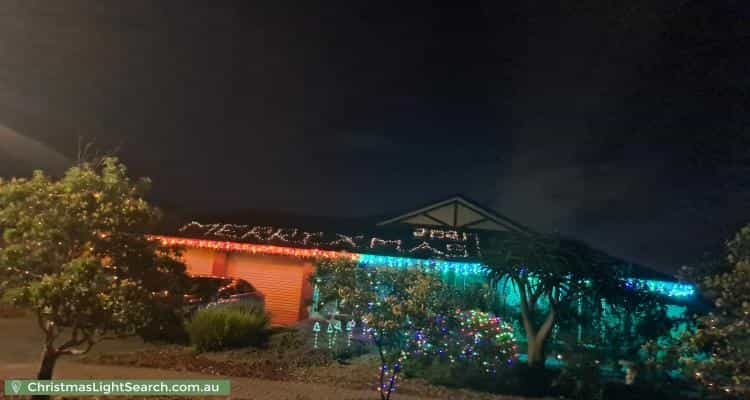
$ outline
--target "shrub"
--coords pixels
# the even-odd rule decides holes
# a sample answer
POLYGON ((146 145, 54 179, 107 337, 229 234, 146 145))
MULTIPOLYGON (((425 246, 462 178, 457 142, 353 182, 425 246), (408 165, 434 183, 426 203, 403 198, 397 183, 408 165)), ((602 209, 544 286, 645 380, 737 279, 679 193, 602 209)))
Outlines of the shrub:
POLYGON ((489 374, 484 370, 474 365, 469 365, 462 369, 452 367, 445 363, 433 363, 422 368, 411 370, 411 376, 422 378, 433 384, 453 388, 468 388, 472 390, 506 395, 519 396, 540 397, 549 396, 551 392, 550 384, 557 376, 559 372, 551 369, 533 368, 521 363, 516 364, 507 368, 500 369, 493 373, 489 374))
POLYGON ((264 310, 256 305, 232 304, 233 305, 220 306, 203 309, 197 312, 193 319, 186 324, 186 329, 192 345, 199 351, 215 351, 224 349, 251 346, 260 346, 265 344, 270 334, 269 325, 270 321, 264 310))
POLYGON ((405 364, 417 374, 421 373, 431 381, 461 382, 469 380, 484 380, 491 379, 512 365, 517 359, 517 349, 512 327, 499 318, 487 313, 475 310, 463 311, 457 310, 447 316, 439 316, 432 319, 425 329, 417 331, 414 348, 405 364))
POLYGON ((138 333, 144 341, 163 342, 181 344, 186 344, 188 341, 188 336, 186 330, 186 324, 181 312, 160 305, 156 305, 154 309, 153 316, 145 326, 138 330, 138 333))
POLYGON ((600 363, 596 354, 589 352, 584 348, 578 348, 570 354, 566 360, 565 365, 558 376, 552 383, 552 387, 554 392, 562 397, 584 400, 600 400, 605 398, 603 393, 604 389, 603 380, 600 363))

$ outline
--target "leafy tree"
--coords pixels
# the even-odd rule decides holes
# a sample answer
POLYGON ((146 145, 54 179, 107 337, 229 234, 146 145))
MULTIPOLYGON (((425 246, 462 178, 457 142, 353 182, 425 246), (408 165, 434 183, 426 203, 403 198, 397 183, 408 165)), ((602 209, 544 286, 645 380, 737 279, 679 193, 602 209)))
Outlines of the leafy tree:
POLYGON ((497 237, 484 251, 484 264, 488 266, 490 276, 495 282, 511 284, 518 292, 520 299, 520 322, 526 334, 529 367, 543 367, 545 359, 545 347, 551 334, 561 315, 572 315, 570 311, 580 302, 588 302, 595 307, 603 307, 600 299, 605 299, 610 306, 618 305, 637 291, 627 291, 622 269, 616 268, 614 260, 580 242, 557 237, 534 234, 497 237))
POLYGON ((694 328, 688 332, 678 341, 663 340, 660 347, 657 343, 651 343, 646 348, 652 363, 660 363, 663 369, 679 369, 684 375, 697 381, 712 390, 720 390, 731 395, 750 395, 750 224, 742 228, 726 245, 728 271, 707 276, 700 283, 702 292, 714 305, 714 310, 706 315, 697 316, 694 322, 694 328))
POLYGON ((678 374, 701 385, 707 391, 726 395, 732 398, 746 398, 750 392, 750 330, 750 224, 741 229, 733 238, 725 243, 726 257, 724 261, 710 263, 712 271, 704 269, 684 268, 684 272, 692 275, 700 286, 702 295, 715 306, 710 312, 695 316, 689 320, 681 335, 665 336, 645 344, 642 349, 645 367, 656 374, 678 374))
POLYGON ((381 399, 389 399, 395 388, 405 358, 415 344, 415 333, 422 327, 427 326, 432 318, 446 313, 445 303, 441 297, 445 285, 437 276, 414 269, 397 270, 388 268, 362 268, 352 262, 341 260, 323 260, 317 263, 317 271, 313 279, 317 284, 320 291, 321 302, 338 301, 340 311, 365 323, 376 347, 381 361, 378 386, 381 399))
POLYGON ((734 237, 726 243, 727 253, 727 261, 730 266, 736 266, 741 263, 745 264, 750 263, 750 223, 740 229, 734 237))
POLYGON ((184 265, 176 259, 177 253, 148 238, 146 234, 158 220, 159 213, 143 199, 149 180, 132 181, 127 175, 126 168, 114 158, 106 158, 97 163, 82 163, 72 168, 60 179, 53 179, 38 171, 30 178, 0 181, 0 272, 2 280, 17 293, 16 302, 33 310, 44 335, 44 346, 38 379, 50 379, 59 356, 86 353, 96 342, 133 333, 150 319, 155 304, 179 303, 186 278, 184 265))

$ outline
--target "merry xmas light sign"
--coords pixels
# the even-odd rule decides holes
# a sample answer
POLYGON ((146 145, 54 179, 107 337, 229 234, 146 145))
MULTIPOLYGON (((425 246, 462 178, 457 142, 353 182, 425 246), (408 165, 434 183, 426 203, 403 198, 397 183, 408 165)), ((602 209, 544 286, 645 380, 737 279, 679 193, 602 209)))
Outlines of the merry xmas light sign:
POLYGON ((313 248, 337 251, 342 251, 439 259, 476 259, 481 255, 479 234, 473 233, 439 229, 417 228, 410 231, 394 231, 373 233, 339 233, 315 231, 307 231, 297 228, 281 228, 269 226, 258 226, 216 223, 212 224, 204 224, 192 222, 179 229, 180 234, 191 237, 259 244, 313 248))

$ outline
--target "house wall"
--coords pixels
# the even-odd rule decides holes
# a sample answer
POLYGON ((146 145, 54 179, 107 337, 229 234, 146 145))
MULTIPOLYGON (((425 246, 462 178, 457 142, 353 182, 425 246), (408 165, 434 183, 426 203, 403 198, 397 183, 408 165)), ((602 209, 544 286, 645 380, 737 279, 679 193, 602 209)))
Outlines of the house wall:
POLYGON ((194 275, 211 275, 215 251, 204 249, 186 249, 183 253, 183 261, 186 265, 189 274, 194 275))
POLYGON ((311 262, 293 257, 251 254, 201 249, 187 249, 184 253, 183 259, 187 266, 188 273, 192 275, 209 275, 244 279, 254 286, 264 297, 266 311, 270 313, 272 325, 291 325, 302 319, 307 318, 308 305, 312 295, 312 289, 309 282, 309 277, 313 272, 314 268, 311 262))

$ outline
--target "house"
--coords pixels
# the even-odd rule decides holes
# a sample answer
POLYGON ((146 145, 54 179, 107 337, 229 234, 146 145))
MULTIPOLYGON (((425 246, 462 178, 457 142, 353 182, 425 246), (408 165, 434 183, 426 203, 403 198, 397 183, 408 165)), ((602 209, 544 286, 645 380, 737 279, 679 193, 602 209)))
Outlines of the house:
MULTIPOLYGON (((531 234, 531 229, 462 196, 455 196, 386 218, 372 220, 343 222, 329 219, 289 218, 270 221, 267 216, 246 218, 241 221, 194 221, 157 237, 166 244, 185 247, 184 260, 190 274, 238 278, 249 281, 264 297, 274 325, 290 325, 308 317, 314 289, 309 279, 314 271, 314 261, 319 258, 343 258, 368 266, 403 268, 421 268, 446 274, 455 280, 468 279, 482 275, 483 268, 480 262, 483 242, 491 235, 514 234, 531 234)), ((694 292, 692 286, 676 282, 674 278, 643 267, 635 266, 633 280, 652 290, 674 297, 690 297, 694 292)))

